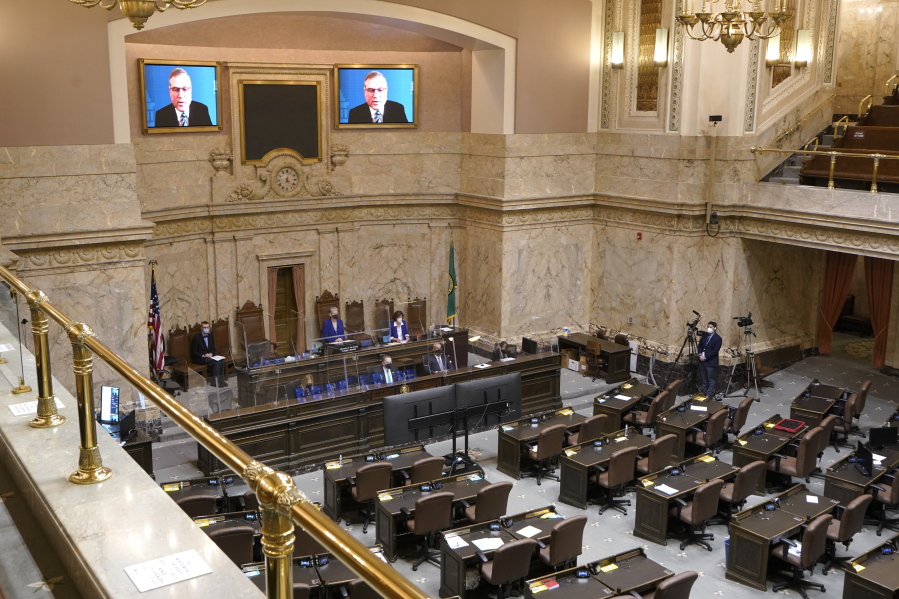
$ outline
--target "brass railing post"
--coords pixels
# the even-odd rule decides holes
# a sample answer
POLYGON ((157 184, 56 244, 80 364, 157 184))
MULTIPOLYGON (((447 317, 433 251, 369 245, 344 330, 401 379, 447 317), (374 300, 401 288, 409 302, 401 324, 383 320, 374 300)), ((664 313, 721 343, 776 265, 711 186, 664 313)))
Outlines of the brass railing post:
POLYGON ((873 169, 872 182, 870 190, 869 189, 870 193, 877 193, 877 178, 879 163, 880 155, 874 154, 874 164, 873 169))
POLYGON ((52 382, 48 336, 49 320, 39 305, 47 300, 47 296, 39 290, 33 290, 26 295, 32 318, 32 331, 34 339, 34 353, 38 378, 37 417, 29 422, 30 426, 37 428, 49 428, 61 425, 66 421, 65 417, 58 414, 52 387, 52 382))
POLYGON ((75 376, 76 392, 78 406, 80 434, 79 461, 78 470, 69 477, 70 481, 77 484, 92 484, 102 482, 112 476, 112 471, 102 465, 102 461, 97 441, 94 413, 92 379, 92 352, 85 343, 86 338, 94 337, 93 331, 84 323, 71 323, 65 327, 73 347, 73 368, 75 376))
POLYGON ((831 157, 829 171, 829 178, 827 186, 827 189, 835 189, 834 180, 834 175, 835 165, 837 154, 835 153, 830 153, 831 157))
POLYGON ((266 595, 268 599, 290 599, 293 595, 293 578, 292 561, 295 538, 294 533, 294 524, 290 517, 279 514, 278 507, 286 508, 287 514, 294 504, 306 500, 296 487, 291 477, 283 473, 276 471, 254 460, 247 467, 244 473, 244 477, 253 489, 253 482, 258 481, 256 488, 257 498, 262 508, 262 546, 266 564, 266 595))

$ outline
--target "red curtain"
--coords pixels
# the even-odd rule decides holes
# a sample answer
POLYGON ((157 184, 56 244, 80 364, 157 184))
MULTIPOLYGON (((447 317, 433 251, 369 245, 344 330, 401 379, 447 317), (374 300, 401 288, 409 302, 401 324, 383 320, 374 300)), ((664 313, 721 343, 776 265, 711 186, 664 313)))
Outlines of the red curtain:
POLYGON ((846 299, 857 260, 857 255, 828 251, 823 294, 820 316, 818 339, 818 346, 820 354, 829 354, 831 350, 832 335, 833 329, 846 299))
POLYGON ((305 272, 304 265, 293 265, 293 282, 295 298, 298 312, 296 326, 296 353, 302 353, 306 350, 305 327, 305 272))
POLYGON ((268 339, 273 343, 277 343, 275 320, 275 313, 277 298, 277 284, 278 268, 267 268, 268 292, 268 305, 269 311, 268 315, 269 325, 269 330, 268 339))
POLYGON ((875 342, 872 360, 872 365, 879 368, 884 366, 887 343, 887 332, 889 321, 893 274, 893 261, 879 258, 865 257, 864 261, 866 284, 870 317, 875 336, 875 342))

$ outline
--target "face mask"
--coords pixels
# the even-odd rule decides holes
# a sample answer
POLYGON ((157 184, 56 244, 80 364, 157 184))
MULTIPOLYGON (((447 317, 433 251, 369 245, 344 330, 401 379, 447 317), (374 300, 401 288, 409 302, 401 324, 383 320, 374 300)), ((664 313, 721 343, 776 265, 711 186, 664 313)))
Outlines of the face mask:
POLYGON ((389 363, 385 363, 384 367, 388 369, 391 367, 392 363, 388 362, 389 363))
POLYGON ((404 320, 400 317, 399 316, 396 320, 397 323, 402 323, 402 320, 404 320))
POLYGON ((710 334, 714 333, 714 330, 716 330, 712 327, 708 327, 707 330, 708 333, 710 334))
POLYGON ((209 328, 203 328, 202 330, 203 334, 209 334, 210 330, 209 328))

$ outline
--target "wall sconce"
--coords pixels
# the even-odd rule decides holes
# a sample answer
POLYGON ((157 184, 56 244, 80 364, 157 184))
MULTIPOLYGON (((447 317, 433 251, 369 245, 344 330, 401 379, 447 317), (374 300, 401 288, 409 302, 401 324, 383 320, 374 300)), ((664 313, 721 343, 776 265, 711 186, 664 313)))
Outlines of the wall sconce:
POLYGON ((655 29, 655 35, 654 64, 658 67, 666 67, 668 60, 668 30, 664 28, 655 29))
POLYGON ((612 38, 611 55, 610 60, 612 68, 619 69, 623 68, 624 62, 624 32, 618 31, 620 32, 612 32, 612 38))
POLYGON ((780 34, 772 37, 767 40, 766 53, 765 58, 766 66, 771 67, 777 66, 780 60, 780 34))
POLYGON ((796 59, 794 62, 795 67, 800 68, 806 67, 811 59, 812 55, 812 46, 811 31, 807 29, 800 29, 797 33, 797 40, 796 59))

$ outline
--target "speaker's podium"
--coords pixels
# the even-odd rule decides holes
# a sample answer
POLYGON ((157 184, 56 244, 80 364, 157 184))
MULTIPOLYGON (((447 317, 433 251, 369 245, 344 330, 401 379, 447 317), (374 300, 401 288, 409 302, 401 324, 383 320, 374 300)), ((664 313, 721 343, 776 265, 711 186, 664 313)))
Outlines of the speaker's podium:
POLYGON ((337 355, 356 352, 360 349, 360 342, 355 340, 348 340, 344 341, 324 344, 325 355, 331 356, 332 355, 337 355))

